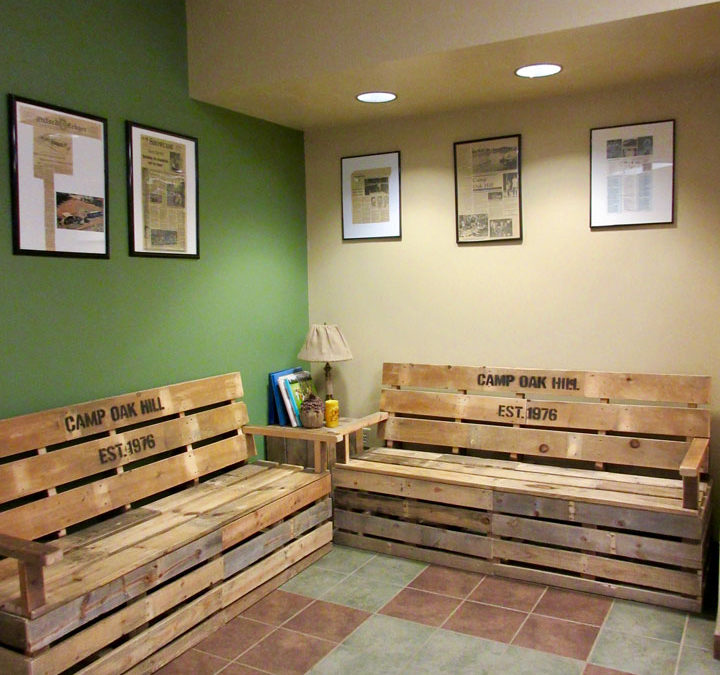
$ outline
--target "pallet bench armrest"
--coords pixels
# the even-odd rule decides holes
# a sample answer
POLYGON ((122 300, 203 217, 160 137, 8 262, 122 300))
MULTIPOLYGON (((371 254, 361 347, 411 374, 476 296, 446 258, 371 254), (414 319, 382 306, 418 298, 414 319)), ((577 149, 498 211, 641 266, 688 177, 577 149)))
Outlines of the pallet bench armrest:
POLYGON ((699 501, 698 486, 700 474, 708 470, 709 445, 709 438, 694 438, 690 443, 689 449, 681 463, 679 471, 683 481, 683 507, 689 509, 697 510, 699 507, 699 501))
POLYGON ((44 567, 60 561, 63 557, 63 551, 55 546, 11 536, 0 534, 0 554, 17 560, 19 573, 22 610, 29 617, 34 610, 45 604, 46 599, 43 572, 44 567))

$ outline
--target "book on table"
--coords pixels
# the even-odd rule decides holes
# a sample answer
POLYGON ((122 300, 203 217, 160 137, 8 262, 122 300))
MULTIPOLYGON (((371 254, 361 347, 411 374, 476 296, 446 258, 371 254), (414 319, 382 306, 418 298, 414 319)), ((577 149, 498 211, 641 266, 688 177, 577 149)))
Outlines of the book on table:
POLYGON ((305 397, 311 393, 316 395, 316 391, 311 374, 307 371, 302 371, 282 376, 279 380, 279 385, 283 387, 283 392, 287 407, 286 411, 291 421, 292 426, 302 426, 300 419, 300 408, 305 397))
POLYGON ((302 371, 300 366, 269 373, 268 382, 268 423, 286 426, 291 425, 291 421, 288 417, 286 407, 278 382, 280 377, 302 371))

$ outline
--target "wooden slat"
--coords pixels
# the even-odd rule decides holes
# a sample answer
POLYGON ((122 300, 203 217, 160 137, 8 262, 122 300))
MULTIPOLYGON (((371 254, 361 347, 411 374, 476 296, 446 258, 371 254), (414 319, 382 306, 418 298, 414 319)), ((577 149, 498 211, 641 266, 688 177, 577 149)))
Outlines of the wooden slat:
POLYGON ((511 396, 517 393, 533 394, 559 394, 589 398, 708 404, 710 394, 710 378, 706 376, 611 373, 584 371, 524 369, 518 368, 499 368, 416 364, 384 363, 382 381, 385 387, 418 387, 430 389, 459 389, 503 393, 511 396))
POLYGON ((333 486, 420 499, 461 506, 466 506, 490 510, 492 503, 492 494, 490 490, 479 489, 475 484, 464 485, 435 483, 431 481, 400 475, 390 475, 356 470, 352 468, 356 460, 351 460, 350 465, 336 465, 332 473, 333 486))
POLYGON ((181 455, 162 460, 76 488, 0 513, 0 531, 10 535, 33 539, 107 512, 241 461, 248 458, 244 436, 235 436, 181 455))
POLYGON ((697 477, 699 474, 708 470, 709 438, 695 438, 691 441, 689 449, 680 466, 680 474, 684 477, 697 477))
POLYGON ((494 452, 513 453, 551 458, 559 458, 592 462, 599 461, 615 464, 677 470, 688 449, 688 442, 632 438, 619 436, 599 435, 576 432, 571 433, 553 430, 510 427, 420 419, 393 417, 386 422, 385 436, 387 440, 424 444, 432 446, 455 447, 494 452))
POLYGON ((492 513, 492 537, 505 537, 550 545, 559 546, 644 561, 650 561, 689 568, 701 569, 703 564, 703 554, 701 542, 693 543, 681 542, 621 532, 540 520, 536 518, 525 518, 492 513))
POLYGON ((241 378, 239 372, 223 375, 146 390, 31 414, 0 420, 0 457, 61 443, 98 433, 217 403, 241 398, 243 393, 241 378))
POLYGON ((518 542, 492 539, 492 552, 494 557, 502 560, 519 562, 547 568, 560 569, 582 574, 588 574, 594 577, 676 592, 688 596, 699 596, 702 592, 700 577, 694 572, 687 572, 668 569, 661 567, 609 558, 602 556, 551 548, 518 542))
MULTIPOLYGON (((616 507, 671 513, 683 511, 682 503, 672 499, 608 490, 590 490, 586 488, 569 485, 555 485, 509 478, 497 478, 480 475, 419 467, 408 467, 396 464, 382 464, 354 459, 347 465, 342 465, 360 473, 365 472, 378 476, 394 476, 413 480, 417 479, 426 481, 440 489, 439 485, 445 485, 475 489, 483 496, 498 491, 516 493, 520 495, 546 496, 560 500, 582 501, 597 504, 609 504, 616 507)), ((444 501, 439 498, 435 501, 444 501)))
POLYGON ((484 512, 465 508, 432 503, 421 502, 410 499, 354 491, 342 489, 336 489, 333 493, 333 500, 335 507, 340 509, 361 511, 419 522, 430 522, 445 526, 460 528, 483 535, 489 531, 490 523, 490 515, 484 512))
POLYGON ((454 461, 456 456, 449 453, 443 454, 426 452, 408 453, 398 450, 372 449, 356 459, 393 465, 410 466, 441 470, 511 481, 528 481, 538 484, 544 483, 552 489, 556 486, 566 486, 575 488, 617 492, 675 500, 677 507, 683 496, 683 486, 679 480, 661 479, 651 479, 606 471, 588 470, 575 470, 560 466, 544 466, 509 460, 486 460, 468 456, 463 458, 464 462, 454 461))
POLYGON ((463 532, 457 532, 436 526, 412 523, 371 515, 351 512, 336 508, 334 515, 335 530, 343 530, 402 542, 408 544, 458 553, 480 558, 491 558, 491 543, 489 537, 463 532))
POLYGON ((62 559, 63 553, 61 549, 51 544, 44 544, 17 538, 2 534, 0 534, 0 555, 8 556, 21 561, 30 563, 41 566, 49 565, 62 559))
POLYGON ((542 518, 611 527, 620 530, 632 530, 660 536, 664 535, 699 541, 703 532, 703 520, 691 512, 677 513, 662 513, 605 504, 588 503, 580 500, 568 500, 527 494, 496 491, 493 495, 493 512, 542 518))
POLYGON ((552 400, 524 399, 427 391, 386 389, 381 392, 380 406, 382 410, 399 414, 427 416, 460 420, 502 423, 517 423, 550 428, 563 428, 677 436, 709 436, 710 424, 710 411, 706 409, 622 404, 572 402, 552 400))
POLYGON ((0 496, 0 504, 50 488, 55 487, 141 460, 146 460, 156 455, 237 429, 248 421, 245 403, 236 403, 185 417, 168 420, 116 434, 109 438, 101 438, 0 466, 0 484, 4 488, 0 496))

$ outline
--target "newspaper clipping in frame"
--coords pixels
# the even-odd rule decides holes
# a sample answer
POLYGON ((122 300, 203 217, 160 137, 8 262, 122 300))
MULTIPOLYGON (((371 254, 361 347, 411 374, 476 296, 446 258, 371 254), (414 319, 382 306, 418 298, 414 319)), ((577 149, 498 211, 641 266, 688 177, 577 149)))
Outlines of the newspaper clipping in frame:
POLYGON ((363 224, 387 222, 390 218, 389 197, 389 184, 391 172, 391 167, 382 167, 378 168, 366 169, 353 171, 351 175, 352 210, 352 224, 363 224))
POLYGON ((519 135, 501 138, 459 143, 455 145, 456 155, 457 239, 459 243, 483 242, 499 240, 517 239, 521 238, 519 167, 519 135))
POLYGON ((149 251, 162 251, 185 252, 187 247, 186 186, 187 174, 186 149, 183 144, 142 134, 141 138, 143 215, 144 219, 144 248, 149 251))
POLYGON ((607 186, 607 214, 620 214, 624 212, 651 211, 653 202, 653 178, 654 140, 652 135, 625 138, 616 138, 607 140, 605 150, 608 167, 607 186))

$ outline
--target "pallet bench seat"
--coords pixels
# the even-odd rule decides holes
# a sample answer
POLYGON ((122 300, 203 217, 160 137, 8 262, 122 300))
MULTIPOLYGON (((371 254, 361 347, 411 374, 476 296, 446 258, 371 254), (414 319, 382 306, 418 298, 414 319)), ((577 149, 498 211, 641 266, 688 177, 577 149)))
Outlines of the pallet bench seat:
POLYGON ((333 467, 334 538, 336 542, 448 566, 693 611, 702 609, 711 502, 708 472, 710 419, 709 402, 710 378, 699 376, 651 375, 385 363, 379 408, 390 416, 377 427, 384 447, 371 448, 333 467))
POLYGON ((0 556, 0 647, 0 670, 4 675, 153 673, 329 551, 332 536, 329 472, 309 472, 301 467, 260 461, 248 462, 255 454, 253 437, 242 432, 248 421, 240 373, 231 373, 0 421, 0 556))

